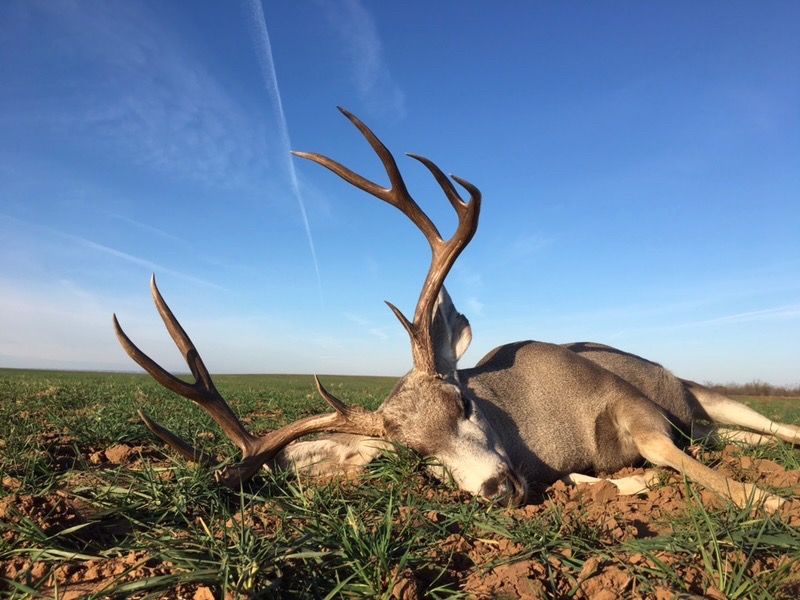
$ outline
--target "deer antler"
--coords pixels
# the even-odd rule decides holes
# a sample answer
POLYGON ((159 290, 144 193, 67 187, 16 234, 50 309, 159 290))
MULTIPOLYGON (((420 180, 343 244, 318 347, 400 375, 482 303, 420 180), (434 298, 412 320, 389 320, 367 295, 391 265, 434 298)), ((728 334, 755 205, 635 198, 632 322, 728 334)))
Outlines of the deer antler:
POLYGON ((431 264, 420 294, 412 323, 391 303, 387 303, 410 336, 414 368, 430 374, 436 374, 434 350, 431 329, 435 301, 454 262, 473 237, 477 228, 481 202, 481 194, 477 187, 460 178, 452 176, 453 180, 470 193, 470 200, 465 202, 459 195, 452 183, 434 163, 426 158, 412 154, 407 155, 423 164, 432 174, 458 215, 458 225, 456 231, 449 240, 444 240, 437 228, 410 195, 393 156, 376 135, 356 117, 339 106, 340 111, 351 121, 367 140, 382 162, 392 187, 384 188, 370 181, 330 158, 315 153, 293 152, 296 156, 310 160, 324 166, 354 186, 398 208, 420 229, 431 246, 432 256, 431 264))
MULTIPOLYGON (((294 440, 307 434, 326 431, 358 434, 376 437, 383 436, 382 420, 373 413, 358 407, 347 407, 327 391, 315 375, 315 380, 319 394, 336 412, 304 418, 261 436, 255 436, 248 432, 216 388, 201 358, 190 339, 160 294, 153 275, 151 279, 151 289, 154 301, 170 335, 180 350, 195 379, 195 383, 184 382, 165 370, 138 348, 122 330, 115 314, 113 320, 117 336, 126 353, 164 387, 196 403, 212 417, 223 430, 226 436, 242 451, 243 459, 238 463, 225 467, 216 474, 217 480, 229 487, 235 487, 252 476, 282 449, 294 440)), ((218 462, 154 421, 141 411, 140 416, 151 431, 185 458, 212 467, 218 466, 218 462)))

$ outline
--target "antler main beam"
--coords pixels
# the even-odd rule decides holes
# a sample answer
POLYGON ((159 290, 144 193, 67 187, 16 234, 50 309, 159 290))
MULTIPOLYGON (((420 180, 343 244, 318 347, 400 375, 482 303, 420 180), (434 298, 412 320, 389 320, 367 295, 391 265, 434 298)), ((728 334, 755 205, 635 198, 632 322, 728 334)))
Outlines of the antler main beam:
MULTIPOLYGON (((225 467, 216 474, 217 480, 229 487, 235 487, 251 477, 289 443, 304 435, 326 431, 357 434, 379 437, 383 435, 382 421, 374 414, 359 407, 348 407, 329 393, 315 375, 318 392, 336 412, 304 418, 261 436, 255 436, 248 432, 216 388, 196 348, 160 294, 153 275, 151 279, 151 289, 154 301, 170 335, 180 350, 195 379, 194 383, 184 382, 165 370, 137 347, 123 331, 115 314, 113 320, 116 334, 125 351, 161 385, 177 394, 193 401, 209 414, 222 429, 227 437, 242 451, 243 458, 241 462, 225 467)), ((216 459, 202 452, 153 420, 143 412, 138 412, 147 427, 164 442, 188 460, 202 463, 214 468, 219 464, 216 459)))
POLYGON ((444 240, 437 228, 426 214, 422 211, 409 192, 392 154, 370 129, 351 113, 340 107, 339 109, 359 130, 379 157, 389 178, 390 188, 385 188, 367 179, 328 157, 315 153, 293 152, 296 156, 310 160, 327 168, 352 185, 396 207, 408 217, 421 231, 431 246, 432 256, 431 264, 420 294, 412 323, 393 304, 387 303, 407 331, 411 339, 414 368, 432 374, 436 372, 431 328, 434 304, 447 276, 455 261, 471 240, 477 229, 481 203, 481 194, 477 187, 463 179, 453 176, 453 180, 464 188, 470 195, 469 201, 464 201, 446 175, 429 159, 413 154, 407 155, 423 164, 432 174, 457 214, 458 224, 456 231, 449 240, 444 240))
POLYGON ((171 337, 181 352, 195 379, 193 384, 182 381, 164 369, 137 347, 123 331, 115 314, 113 320, 116 334, 121 344, 130 357, 144 369, 160 384, 171 391, 197 403, 220 425, 228 438, 246 455, 252 454, 258 440, 247 431, 217 390, 196 348, 164 300, 158 289, 154 274, 150 282, 152 296, 159 313, 171 337))

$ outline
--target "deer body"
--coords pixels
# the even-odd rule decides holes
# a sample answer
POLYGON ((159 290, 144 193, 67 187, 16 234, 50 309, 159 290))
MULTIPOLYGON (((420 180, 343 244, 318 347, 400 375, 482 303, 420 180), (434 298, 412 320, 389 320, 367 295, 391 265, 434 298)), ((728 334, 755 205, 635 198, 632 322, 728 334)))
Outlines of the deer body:
MULTIPOLYGON (((617 411, 630 409, 632 402, 648 413, 657 413, 656 406, 629 384, 590 361, 558 345, 536 342, 524 342, 496 348, 473 369, 460 370, 459 375, 466 392, 503 438, 505 447, 513 464, 528 481, 550 483, 566 474, 576 472, 610 472, 641 461, 641 456, 629 436, 619 434, 617 411)), ((662 430, 668 432, 666 423, 662 430)))
MULTIPOLYGON (((410 195, 392 154, 362 122, 342 109, 372 147, 383 164, 391 186, 386 189, 321 154, 294 153, 327 168, 352 185, 400 210, 423 234, 431 248, 431 263, 411 321, 392 305, 388 304, 410 337, 413 366, 375 412, 345 406, 316 381, 319 393, 337 412, 308 417, 261 436, 250 434, 220 395, 195 348, 152 282, 153 298, 169 332, 197 380, 192 385, 168 373, 134 345, 113 318, 117 334, 125 351, 163 386, 197 403, 215 419, 232 442, 242 450, 243 460, 218 470, 219 480, 236 487, 267 463, 317 473, 360 467, 397 442, 439 462, 430 468, 441 477, 448 471, 461 489, 504 503, 524 502, 527 482, 549 483, 560 478, 573 482, 600 481, 588 473, 607 473, 646 461, 675 469, 741 506, 761 505, 774 510, 784 501, 753 486, 726 477, 682 452, 675 443, 679 434, 695 431, 700 419, 749 429, 728 434, 728 438, 756 443, 777 439, 800 444, 800 428, 772 421, 745 406, 690 381, 680 380, 658 364, 601 344, 583 343, 560 345, 529 341, 499 346, 471 369, 457 369, 457 363, 471 342, 472 332, 466 317, 457 312, 444 286, 445 277, 476 232, 481 203, 480 190, 463 179, 452 177, 470 196, 464 201, 453 184, 430 159, 410 155, 430 171, 459 218, 455 233, 447 240, 410 195), (308 433, 329 432, 317 440, 292 443, 308 433)), ((140 413, 149 429, 186 458, 217 466, 217 462, 140 413)), ((624 493, 639 493, 653 478, 648 474, 609 480, 624 493)))
MULTIPOLYGON (((656 464, 675 468, 742 505, 763 501, 768 508, 775 509, 784 502, 751 485, 730 480, 683 453, 675 444, 689 439, 693 433, 708 434, 715 430, 697 423, 701 420, 748 428, 749 432, 733 431, 720 437, 757 444, 774 442, 776 438, 794 444, 800 443, 800 428, 774 422, 743 405, 696 383, 679 378, 657 363, 605 345, 585 342, 561 345, 530 341, 504 345, 493 350, 473 368, 457 371, 465 394, 494 426, 513 466, 526 481, 548 484, 562 477, 571 482, 598 481, 585 473, 610 473, 625 467, 639 465, 646 459, 656 464)), ((653 479, 652 474, 612 481, 624 494, 639 491, 653 479)))

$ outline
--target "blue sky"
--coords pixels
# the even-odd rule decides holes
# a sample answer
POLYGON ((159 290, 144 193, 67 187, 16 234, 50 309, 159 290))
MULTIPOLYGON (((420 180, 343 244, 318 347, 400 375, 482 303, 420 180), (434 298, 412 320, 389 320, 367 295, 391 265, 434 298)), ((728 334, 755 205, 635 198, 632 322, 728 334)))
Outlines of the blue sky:
POLYGON ((401 154, 416 152, 482 188, 484 203, 479 231, 447 280, 452 297, 473 323, 473 345, 461 365, 470 366, 495 345, 525 339, 604 342, 658 361, 685 378, 716 382, 762 380, 784 385, 800 383, 800 40, 797 2, 545 3, 317 1, 313 2, 94 2, 6 0, 0 8, 0 366, 116 370, 134 369, 111 332, 114 311, 133 340, 168 368, 185 370, 149 299, 148 282, 151 273, 213 372, 400 374, 411 366, 407 336, 383 302, 387 298, 410 315, 429 261, 427 243, 404 216, 315 165, 289 156, 289 148, 323 153, 382 183, 382 167, 360 135, 334 108, 342 105, 363 119, 395 153, 414 196, 445 232, 454 226, 452 211, 424 168, 401 154))

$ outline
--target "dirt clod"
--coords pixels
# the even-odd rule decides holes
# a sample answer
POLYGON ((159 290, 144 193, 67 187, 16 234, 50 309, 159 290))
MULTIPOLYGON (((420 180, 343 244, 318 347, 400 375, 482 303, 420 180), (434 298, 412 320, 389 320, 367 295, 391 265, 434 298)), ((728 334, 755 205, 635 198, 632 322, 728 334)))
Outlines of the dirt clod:
POLYGON ((126 463, 132 452, 132 448, 125 444, 120 444, 108 448, 104 453, 107 460, 111 463, 117 465, 126 463))

